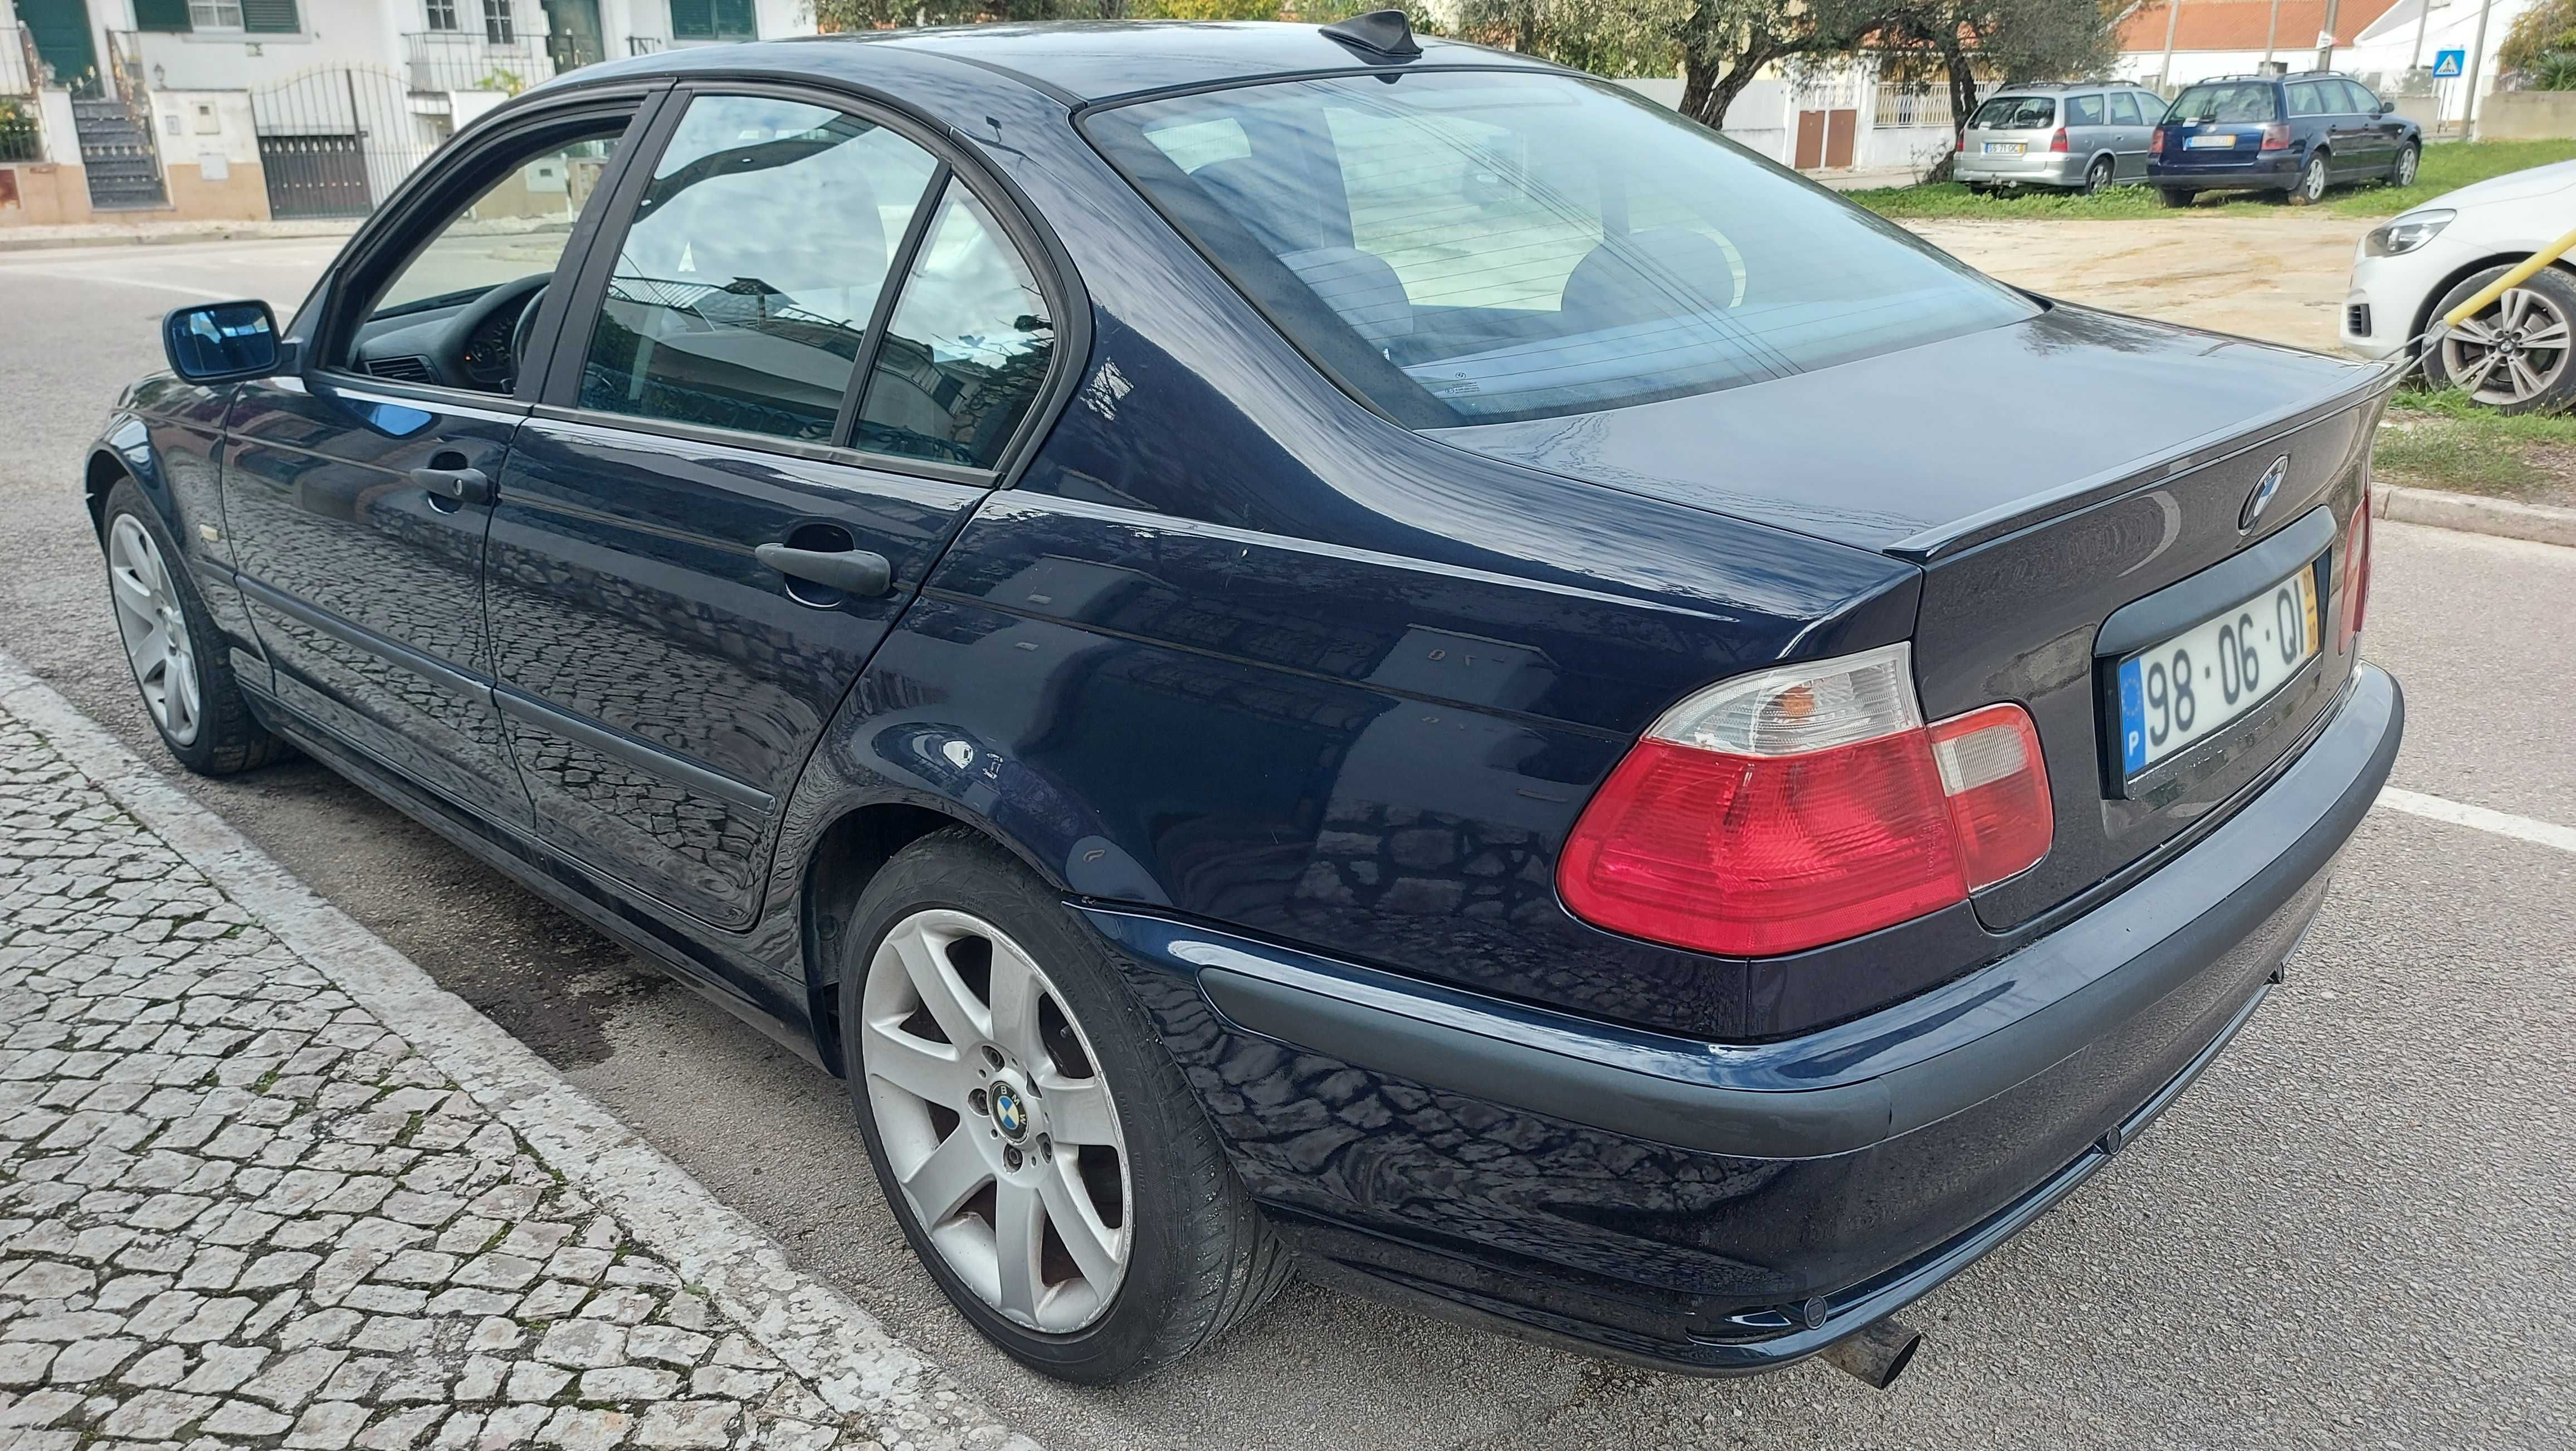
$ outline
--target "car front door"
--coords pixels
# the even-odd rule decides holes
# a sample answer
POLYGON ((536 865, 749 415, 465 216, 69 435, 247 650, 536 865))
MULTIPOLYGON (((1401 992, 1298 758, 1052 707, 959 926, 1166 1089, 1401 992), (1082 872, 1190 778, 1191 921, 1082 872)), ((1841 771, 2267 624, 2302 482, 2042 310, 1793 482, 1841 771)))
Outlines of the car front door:
POLYGON ((822 101, 708 88, 675 94, 648 155, 623 183, 573 302, 542 404, 520 434, 501 482, 486 571, 501 711, 533 797, 539 837, 597 873, 717 925, 744 925, 756 912, 779 809, 827 722, 956 529, 997 483, 1051 364, 1053 310, 1002 224, 908 124, 822 101))
POLYGON ((2381 113, 2379 98, 2365 86, 2347 79, 2334 82, 2344 95, 2352 113, 2351 122, 2357 148, 2356 169, 2375 176, 2393 164, 2396 158, 2397 140, 2402 128, 2394 124, 2395 117, 2381 113))
POLYGON ((2149 134, 2148 117, 2141 111, 2136 93, 2119 90, 2106 96, 2116 155, 2116 179, 2123 184, 2144 181, 2149 134))
POLYGON ((524 828, 533 817, 491 701, 491 654, 480 585, 491 492, 524 414, 514 354, 538 319, 542 295, 578 255, 593 185, 644 102, 641 96, 585 104, 488 135, 436 164, 354 248, 293 328, 306 355, 303 372, 244 384, 230 411, 222 504, 247 606, 271 665, 271 689, 281 702, 332 737, 480 817, 524 828))

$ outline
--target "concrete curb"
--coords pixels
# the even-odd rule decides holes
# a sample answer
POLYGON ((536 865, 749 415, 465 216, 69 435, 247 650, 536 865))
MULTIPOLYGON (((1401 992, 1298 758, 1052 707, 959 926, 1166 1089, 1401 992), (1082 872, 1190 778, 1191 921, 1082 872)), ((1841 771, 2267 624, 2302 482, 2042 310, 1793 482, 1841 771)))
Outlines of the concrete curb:
POLYGON ((353 221, 212 224, 201 226, 165 225, 142 229, 55 230, 33 227, 23 229, 37 235, 18 235, 19 228, 0 232, 0 254, 55 249, 174 245, 276 239, 344 238, 353 234, 358 222, 353 221))
POLYGON ((0 652, 0 701, 117 803, 165 841, 290 948, 389 1026, 591 1199, 611 1212, 762 1347, 813 1384, 838 1413, 866 1417, 887 1451, 1039 1451, 1038 1442, 1013 1432, 938 1369, 838 1291, 794 1269, 778 1244, 712 1195, 680 1166, 645 1143, 499 1026, 432 981, 416 964, 313 892, 264 852, 160 775, 5 652, 0 652))
POLYGON ((2376 518, 2576 548, 2576 509, 2531 505, 2464 494, 2396 486, 2373 486, 2373 513, 2376 518))

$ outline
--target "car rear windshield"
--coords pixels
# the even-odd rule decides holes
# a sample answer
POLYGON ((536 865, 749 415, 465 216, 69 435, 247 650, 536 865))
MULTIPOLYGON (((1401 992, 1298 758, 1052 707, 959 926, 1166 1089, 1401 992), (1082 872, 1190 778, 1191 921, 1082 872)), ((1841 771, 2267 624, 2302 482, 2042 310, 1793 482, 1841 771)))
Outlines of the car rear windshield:
POLYGON ((2276 88, 2269 82, 2249 81, 2244 82, 2196 84, 2184 90, 2164 117, 2166 123, 2268 123, 2279 119, 2276 88))
POLYGON ((2045 97, 1999 96, 1989 100, 1979 108, 1971 122, 1972 128, 1994 130, 2033 130, 2054 126, 2054 101, 2045 97))
POLYGON ((1421 72, 1258 84, 1107 109, 1084 122, 1095 143, 1311 358, 1390 417, 1416 428, 1521 420, 1612 408, 1762 381, 2025 319, 2034 305, 1891 226, 1668 110, 1607 85, 1560 75, 1421 72))

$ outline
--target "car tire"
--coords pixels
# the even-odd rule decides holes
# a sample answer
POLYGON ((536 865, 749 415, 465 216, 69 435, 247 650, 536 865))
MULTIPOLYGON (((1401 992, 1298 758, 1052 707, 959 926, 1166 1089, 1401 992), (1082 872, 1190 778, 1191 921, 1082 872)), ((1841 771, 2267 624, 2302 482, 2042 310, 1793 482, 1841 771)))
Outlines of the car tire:
POLYGON ((2196 193, 2188 189, 2172 188, 2157 188, 2157 194, 2160 204, 2167 208, 2181 209, 2193 206, 2196 200, 2196 193))
MULTIPOLYGON (((2576 400, 2576 310, 2576 277, 2556 267, 2544 269, 2425 350, 2426 379, 2433 387, 2463 387, 2476 402, 2506 414, 2566 412, 2576 400), (2560 346, 2545 349, 2495 338, 2501 328, 2526 337, 2554 338, 2560 346)), ((2465 278, 2437 302, 2430 315, 2437 320, 2510 270, 2499 264, 2465 278)))
POLYGON ((2418 144, 2410 143, 2402 149, 2390 172, 2389 183, 2392 187, 2405 187, 2412 184, 2418 172, 2421 156, 2421 148, 2418 144))
POLYGON ((2087 195, 2098 194, 2111 188, 2115 180, 2114 163, 2111 157, 2096 158, 2088 167, 2082 191, 2087 195))
POLYGON ((2329 153, 2319 150, 2311 154, 2302 171, 2299 183, 2287 192, 2286 200, 2292 206, 2310 206, 2322 199, 2329 188, 2329 153))
POLYGON ((101 518, 100 539, 108 577, 111 613, 148 717, 172 755, 192 773, 225 777, 269 764, 291 753, 291 748, 261 725, 249 708, 232 669, 228 644, 215 626, 181 553, 152 503, 129 476, 110 489, 101 518))
POLYGON ((1009 1355, 1043 1374, 1087 1385, 1131 1380, 1172 1364, 1257 1312, 1289 1281, 1293 1256, 1255 1206, 1181 1073, 1126 987, 1110 951, 1068 912, 1060 897, 987 837, 959 826, 911 843, 870 880, 850 915, 838 982, 843 1068, 881 1190, 912 1247, 958 1312, 1009 1355), (1011 1284, 1005 1226, 1031 1226, 1032 1254, 1011 1284), (915 1191, 938 1199, 929 1216, 915 1191))

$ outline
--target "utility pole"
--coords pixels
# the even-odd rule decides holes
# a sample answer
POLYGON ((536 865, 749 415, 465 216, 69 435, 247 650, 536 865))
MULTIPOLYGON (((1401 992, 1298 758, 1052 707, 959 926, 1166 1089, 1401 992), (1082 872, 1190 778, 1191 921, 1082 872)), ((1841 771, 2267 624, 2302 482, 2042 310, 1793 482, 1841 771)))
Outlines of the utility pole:
POLYGON ((2419 0, 2419 19, 2408 68, 2410 74, 2421 67, 2421 54, 2428 30, 2432 0, 2419 0))
POLYGON ((2170 71, 2175 48, 2178 19, 2183 0, 2169 0, 2168 28, 2165 42, 2163 62, 2158 89, 2162 92, 2170 92, 2170 71))
POLYGON ((2464 78, 2465 99, 2463 114, 2462 140, 2473 140, 2478 96, 2478 77, 2483 64, 2484 48, 2493 0, 2484 0, 2482 7, 2467 71, 2464 78))
POLYGON ((2263 69, 2267 70, 2274 58, 2280 0, 2272 0, 2265 52, 2263 58, 2263 69))
POLYGON ((2339 0, 2326 0, 2323 23, 2317 52, 2315 70, 2332 70, 2332 58, 2336 40, 2334 32, 2338 16, 2339 0))

